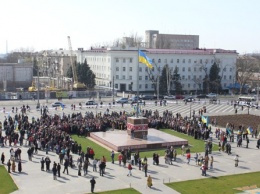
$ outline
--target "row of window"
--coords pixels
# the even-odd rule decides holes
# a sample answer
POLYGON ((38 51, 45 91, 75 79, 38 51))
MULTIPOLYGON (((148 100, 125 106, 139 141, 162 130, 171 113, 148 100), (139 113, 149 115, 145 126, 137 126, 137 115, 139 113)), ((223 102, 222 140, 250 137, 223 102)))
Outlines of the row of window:
MULTIPOLYGON (((193 63, 204 64, 202 63, 208 64, 210 60, 206 59, 205 59, 203 63, 203 59, 200 59, 192 61, 191 59, 186 60, 186 59, 178 59, 177 58, 176 63, 181 63, 181 60, 184 65, 187 61, 189 63, 193 63)), ((160 62, 164 61, 165 64, 169 62, 168 61, 167 59, 162 60, 162 59, 159 58, 158 60, 152 59, 153 64, 154 63, 158 62, 156 63, 162 63, 160 62)), ((119 58, 115 58, 116 63, 118 63, 120 61, 119 58)), ((133 59, 131 58, 128 59, 130 64, 131 63, 133 62, 133 59)), ((169 61, 170 63, 174 63, 174 59, 170 59, 169 61)), ((126 59, 124 57, 122 60, 123 63, 126 63, 126 59)), ((215 63, 214 62, 213 58, 211 61, 211 64, 215 63)))
MULTIPOLYGON (((143 89, 154 88, 154 84, 143 84, 145 85, 139 84, 139 89, 143 89)), ((187 84, 187 87, 188 89, 192 88, 193 89, 200 88, 201 86, 201 84, 187 84)), ((128 84, 128 90, 131 90, 132 89, 132 85, 130 84, 128 84)), ((119 84, 115 84, 115 88, 118 89, 119 89, 119 84)), ((182 84, 182 88, 186 89, 185 88, 186 85, 185 84, 182 84)), ((225 87, 228 85, 225 83, 222 85, 225 87)))
MULTIPOLYGON (((191 75, 188 75, 187 78, 183 75, 181 76, 181 80, 186 80, 184 79, 191 80, 198 81, 203 79, 202 76, 203 75, 195 76, 197 75, 193 75, 193 79, 191 75)), ((144 80, 149 80, 149 77, 148 76, 144 76, 144 80)), ((227 80, 227 76, 225 74, 222 79, 225 80, 227 80)), ((229 80, 232 80, 232 75, 230 75, 228 76, 229 80)), ((122 79, 125 80, 126 78, 126 76, 124 75, 122 75, 122 79)), ((143 76, 139 76, 139 80, 143 80, 143 76)), ((129 79, 129 80, 133 80, 131 79, 133 78, 130 74, 129 79)), ((152 76, 151 74, 151 80, 155 79, 154 78, 153 74, 152 76)), ((119 75, 116 75, 116 79, 119 79, 119 75)))
MULTIPOLYGON (((196 72, 197 72, 197 70, 200 72, 202 72, 203 68, 204 67, 193 67, 193 71, 196 72)), ((185 72, 186 69, 185 67, 182 67, 182 72, 185 72)), ((131 67, 129 67, 129 71, 132 72, 133 70, 133 68, 131 67)), ((126 67, 122 67, 122 71, 126 71, 126 67)), ((224 69, 223 67, 223 72, 226 72, 227 70, 226 66, 224 69)), ((142 69, 144 68, 140 67, 139 68, 139 72, 142 72, 142 69)), ((188 72, 190 72, 192 68, 190 67, 187 68, 188 70, 188 72)), ((120 69, 120 67, 116 67, 116 71, 119 71, 120 69)), ((229 70, 231 73, 233 69, 231 66, 229 70)), ((145 71, 148 71, 148 69, 149 68, 145 67, 145 71)), ((153 66, 152 70, 153 72, 155 68, 153 66)), ((159 72, 161 69, 159 66, 158 68, 159 72)), ((177 67, 177 71, 179 72, 179 67, 177 67)), ((207 69, 205 66, 204 70, 207 71, 207 69)))

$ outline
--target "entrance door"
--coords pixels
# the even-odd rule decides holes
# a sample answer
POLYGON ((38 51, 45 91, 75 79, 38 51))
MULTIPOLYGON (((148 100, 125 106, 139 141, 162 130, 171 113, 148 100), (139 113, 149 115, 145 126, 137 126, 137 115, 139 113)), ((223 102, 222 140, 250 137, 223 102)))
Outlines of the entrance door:
POLYGON ((120 91, 122 92, 126 91, 126 84, 120 84, 120 91))

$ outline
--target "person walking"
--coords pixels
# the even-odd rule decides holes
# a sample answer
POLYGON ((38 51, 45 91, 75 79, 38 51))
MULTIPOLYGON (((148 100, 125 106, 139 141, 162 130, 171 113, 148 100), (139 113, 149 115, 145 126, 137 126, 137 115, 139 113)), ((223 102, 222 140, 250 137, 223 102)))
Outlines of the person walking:
POLYGON ((239 167, 238 166, 239 158, 238 160, 239 156, 237 154, 234 159, 235 163, 235 167, 239 167))
POLYGON ((41 162, 41 170, 44 171, 44 168, 45 160, 43 156, 40 162, 41 162))
POLYGON ((83 166, 84 176, 88 173, 88 169, 89 161, 87 160, 85 160, 83 166))
POLYGON ((53 180, 57 180, 57 170, 56 163, 54 162, 52 170, 53 174, 53 180))
POLYGON ((97 161, 98 163, 97 159, 94 159, 92 163, 93 165, 93 172, 97 172, 97 161))
POLYGON ((152 181, 152 177, 149 175, 147 179, 147 185, 150 189, 152 185, 153 187, 152 181))
POLYGON ((93 176, 91 180, 90 179, 91 188, 91 192, 94 193, 94 190, 96 182, 93 176))
POLYGON ((11 163, 10 158, 7 163, 8 171, 8 173, 11 173, 10 168, 11 170, 11 163))
POLYGON ((12 164, 12 172, 15 172, 16 164, 15 166, 15 161, 13 159, 12 164))
POLYGON ((210 161, 210 169, 213 169, 213 163, 214 159, 212 155, 210 161))
POLYGON ((112 164, 114 164, 114 158, 115 154, 113 150, 111 152, 111 156, 112 164))
POLYGON ((49 157, 47 156, 45 159, 46 167, 46 171, 50 171, 50 165, 51 161, 49 157))
POLYGON ((190 162, 190 158, 191 156, 189 151, 186 155, 187 159, 187 164, 191 163, 190 162))
POLYGON ((61 168, 60 163, 58 163, 57 168, 58 177, 60 177, 60 172, 61 168))
POLYGON ((246 148, 248 148, 249 140, 248 136, 247 138, 246 136, 246 148))
POLYGON ((21 173, 22 169, 22 165, 21 160, 19 160, 18 165, 18 172, 21 173))
POLYGON ((145 162, 143 167, 144 169, 145 177, 147 177, 147 172, 148 166, 147 162, 145 162))
POLYGON ((128 165, 128 170, 129 172, 127 176, 132 176, 131 170, 132 172, 132 166, 130 162, 128 165))
POLYGON ((69 174, 68 169, 69 163, 67 158, 64 163, 64 168, 63 172, 64 174, 66 169, 67 173, 68 174, 69 174))
POLYGON ((4 151, 1 156, 1 161, 3 165, 5 161, 5 158, 4 151))
POLYGON ((202 172, 202 176, 206 176, 206 172, 207 168, 205 164, 202 164, 201 168, 202 172))

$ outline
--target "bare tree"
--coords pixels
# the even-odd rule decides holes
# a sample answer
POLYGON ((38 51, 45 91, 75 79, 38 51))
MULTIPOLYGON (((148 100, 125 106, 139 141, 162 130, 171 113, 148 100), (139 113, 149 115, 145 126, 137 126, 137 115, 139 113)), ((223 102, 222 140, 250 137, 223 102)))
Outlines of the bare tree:
POLYGON ((150 68, 146 67, 146 71, 148 76, 148 79, 152 82, 155 95, 158 91, 157 90, 158 87, 157 86, 159 78, 160 72, 160 68, 157 63, 154 63, 153 66, 153 68, 150 68), (157 73, 154 71, 157 70, 157 73))
POLYGON ((245 85, 250 79, 253 75, 254 73, 259 71, 259 60, 256 59, 256 58, 246 55, 242 55, 244 56, 240 56, 237 60, 237 64, 236 62, 237 68, 237 73, 236 71, 237 80, 240 85, 240 93, 242 93, 242 91, 245 85))

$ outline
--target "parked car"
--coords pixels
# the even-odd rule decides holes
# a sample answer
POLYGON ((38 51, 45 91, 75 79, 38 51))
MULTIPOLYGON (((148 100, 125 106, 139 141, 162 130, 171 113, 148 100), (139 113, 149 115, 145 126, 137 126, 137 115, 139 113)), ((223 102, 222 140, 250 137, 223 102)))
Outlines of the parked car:
POLYGON ((90 100, 85 103, 87 105, 98 105, 98 103, 93 100, 90 100))
POLYGON ((217 94, 215 93, 209 93, 207 96, 207 97, 212 98, 213 97, 217 97, 217 94))
POLYGON ((144 95, 142 98, 142 100, 155 100, 156 98, 156 96, 152 95, 144 95))
POLYGON ((176 99, 176 96, 172 95, 167 95, 169 96, 164 96, 164 99, 172 100, 176 99))
POLYGON ((182 95, 176 95, 176 99, 183 99, 186 98, 182 95))
POLYGON ((128 98, 121 98, 117 100, 116 99, 116 103, 122 103, 120 104, 128 103, 128 98))
POLYGON ((66 107, 64 106, 66 105, 61 102, 54 102, 56 103, 52 103, 52 107, 66 107))
POLYGON ((190 97, 186 97, 186 98, 182 100, 185 102, 192 102, 196 100, 191 96, 188 96, 190 97))
POLYGON ((204 94, 200 94, 199 96, 198 94, 196 98, 203 99, 204 98, 208 98, 208 96, 204 94))

